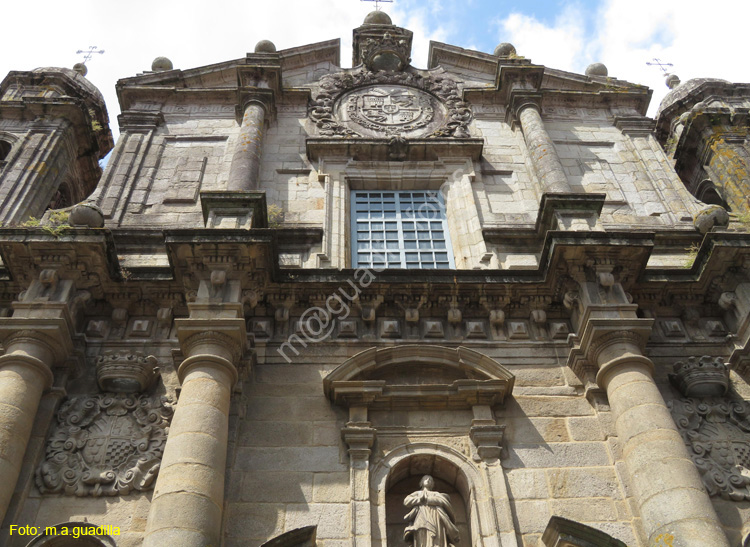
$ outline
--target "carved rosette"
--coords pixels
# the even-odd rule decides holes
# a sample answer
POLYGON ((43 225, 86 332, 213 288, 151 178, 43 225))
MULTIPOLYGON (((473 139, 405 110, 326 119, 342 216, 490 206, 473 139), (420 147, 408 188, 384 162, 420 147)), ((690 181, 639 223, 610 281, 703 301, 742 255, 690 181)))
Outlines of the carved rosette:
POLYGON ((173 411, 171 401, 164 397, 156 398, 119 393, 109 394, 74 397, 67 400, 58 411, 56 424, 48 441, 44 460, 36 471, 36 483, 41 493, 60 493, 79 496, 125 495, 133 491, 151 490, 159 469, 173 411))
MULTIPOLYGON (((412 69, 403 72, 385 71, 373 72, 363 66, 349 71, 323 76, 319 83, 319 90, 312 100, 309 109, 309 117, 316 125, 322 137, 370 137, 341 119, 337 112, 337 100, 346 93, 367 86, 398 86, 397 91, 403 95, 416 94, 417 98, 408 105, 399 104, 400 97, 383 99, 382 117, 393 116, 388 110, 398 110, 401 116, 407 116, 407 125, 415 120, 417 125, 426 129, 426 138, 444 137, 469 138, 468 126, 472 119, 472 114, 468 104, 462 99, 456 82, 441 73, 430 73, 425 76, 412 69), (426 120, 432 121, 437 104, 447 112, 439 127, 435 128, 426 120), (419 91, 426 93, 423 99, 419 97, 419 91), (409 91, 410 87, 418 91, 409 91), (433 98, 438 100, 431 104, 433 98)), ((399 131, 396 123, 389 130, 380 123, 371 124, 375 118, 364 108, 358 108, 354 117, 368 121, 367 127, 373 131, 381 131, 383 137, 392 136, 399 131)), ((357 106, 359 98, 355 98, 351 105, 357 106)), ((361 99, 361 106, 366 105, 365 99, 361 99)), ((348 110, 351 118, 352 111, 348 110)))

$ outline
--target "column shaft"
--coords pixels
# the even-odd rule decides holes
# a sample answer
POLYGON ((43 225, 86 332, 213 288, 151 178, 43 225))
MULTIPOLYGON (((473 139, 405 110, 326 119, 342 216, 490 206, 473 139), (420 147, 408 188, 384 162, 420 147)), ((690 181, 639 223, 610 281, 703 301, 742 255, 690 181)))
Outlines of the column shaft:
POLYGON ((546 130, 537 105, 527 104, 520 108, 518 114, 527 147, 531 156, 533 165, 541 184, 543 193, 570 193, 571 189, 552 140, 546 130))
POLYGON ((228 432, 228 423, 231 389, 236 378, 233 364, 224 358, 214 355, 199 355, 186 359, 180 367, 180 372, 185 371, 180 398, 173 419, 150 509, 143 547, 161 547, 167 545, 179 545, 183 547, 203 547, 220 544, 228 432))
POLYGON ((649 537, 649 545, 655 545, 661 539, 666 543, 667 534, 673 536, 672 547, 728 547, 728 543, 712 504, 667 407, 652 377, 653 364, 635 347, 631 347, 619 355, 600 355, 598 381, 606 390, 614 417, 616 431, 623 446, 623 457, 629 472, 645 530, 649 537))
POLYGON ((25 354, 11 354, 0 357, 0 521, 4 516, 7 510, 17 482, 31 431, 41 398, 43 390, 50 387, 52 383, 52 373, 44 362, 25 354))
POLYGON ((228 184, 228 191, 249 191, 258 189, 263 137, 266 109, 262 102, 252 101, 246 105, 230 169, 228 184))

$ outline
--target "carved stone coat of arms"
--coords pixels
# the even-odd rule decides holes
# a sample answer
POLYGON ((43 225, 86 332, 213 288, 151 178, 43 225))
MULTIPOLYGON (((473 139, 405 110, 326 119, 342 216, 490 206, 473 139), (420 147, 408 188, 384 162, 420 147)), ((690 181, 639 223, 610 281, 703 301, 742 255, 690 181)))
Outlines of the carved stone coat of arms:
POLYGON ((436 107, 434 98, 427 94, 407 87, 387 86, 385 87, 371 87, 351 93, 346 99, 346 117, 353 123, 376 134, 388 136, 409 133, 426 127, 434 121, 436 107))
POLYGON ((64 493, 78 496, 125 495, 132 491, 148 490, 152 485, 158 472, 167 435, 168 424, 172 414, 172 407, 167 399, 142 395, 119 393, 107 393, 93 396, 72 397, 61 406, 57 414, 57 424, 48 440, 45 459, 36 472, 36 483, 42 493, 64 493))

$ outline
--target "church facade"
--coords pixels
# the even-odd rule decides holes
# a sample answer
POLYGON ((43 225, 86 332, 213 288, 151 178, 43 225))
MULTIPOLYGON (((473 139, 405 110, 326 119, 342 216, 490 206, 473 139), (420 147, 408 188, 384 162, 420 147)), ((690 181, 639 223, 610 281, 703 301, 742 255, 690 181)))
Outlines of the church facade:
POLYGON ((750 280, 748 86, 716 80, 675 81, 655 121, 646 116, 651 90, 613 77, 598 63, 581 75, 537 65, 503 43, 491 55, 432 41, 426 70, 410 66, 412 34, 376 10, 354 32, 352 69, 342 69, 338 39, 279 51, 265 39, 243 58, 181 71, 159 57, 150 71, 118 81, 120 139, 114 145, 103 100, 81 69, 44 68, 10 73, 0 84, 0 501, 3 545, 15 546, 349 546, 440 545, 500 547, 548 546, 732 547, 750 544, 750 280), (96 162, 114 149, 103 173, 96 162))

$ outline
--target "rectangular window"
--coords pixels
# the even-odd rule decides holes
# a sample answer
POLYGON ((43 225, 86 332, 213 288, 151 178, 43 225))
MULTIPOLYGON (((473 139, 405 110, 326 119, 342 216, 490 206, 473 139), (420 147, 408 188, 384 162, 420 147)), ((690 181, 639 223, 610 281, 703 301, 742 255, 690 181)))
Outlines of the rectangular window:
POLYGON ((436 191, 418 191, 384 192, 356 191, 352 194, 352 213, 353 267, 421 269, 454 269, 454 264, 445 215, 445 208, 442 195, 436 191))

